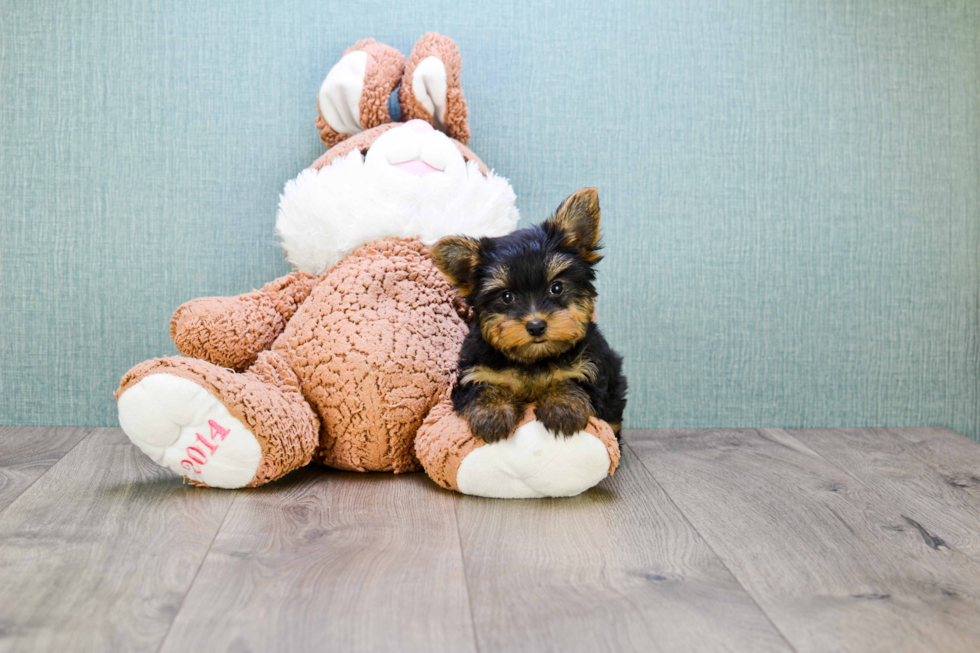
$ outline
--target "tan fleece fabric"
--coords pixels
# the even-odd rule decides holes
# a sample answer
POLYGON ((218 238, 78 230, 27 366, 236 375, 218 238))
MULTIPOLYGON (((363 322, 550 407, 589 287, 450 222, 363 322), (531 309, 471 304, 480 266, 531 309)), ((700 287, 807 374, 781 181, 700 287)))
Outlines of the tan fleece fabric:
POLYGON ((401 80, 404 68, 405 56, 395 49, 372 39, 363 39, 347 50, 344 55, 357 51, 364 51, 368 54, 362 93, 359 103, 361 127, 366 130, 392 121, 388 108, 389 97, 401 80))
POLYGON ((337 132, 332 129, 332 128, 323 116, 318 94, 317 99, 317 115, 315 119, 315 125, 319 133, 321 140, 328 149, 333 147, 342 142, 350 138, 351 135, 337 132))
POLYGON ((146 361, 134 367, 122 378, 119 389, 115 394, 117 398, 127 389, 149 375, 164 373, 188 379, 198 384, 222 402, 231 414, 254 434, 261 447, 262 457, 257 473, 247 487, 264 484, 310 462, 318 441, 319 421, 301 393, 299 380, 281 355, 266 350, 260 353, 254 365, 246 373, 236 373, 201 360, 181 357, 170 357, 146 361))
MULTIPOLYGON (((434 407, 420 428, 416 437, 416 454, 427 474, 438 484, 444 488, 459 491, 456 480, 459 466, 469 453, 486 444, 481 440, 471 435, 466 421, 453 411, 451 399, 447 398, 434 407)), ((606 446, 610 459, 609 475, 613 475, 620 461, 620 451, 613 431, 607 423, 593 416, 585 430, 596 437, 606 446)), ((517 428, 535 419, 533 407, 528 407, 517 428)))
MULTIPOLYGON (((309 168, 318 170, 330 164, 336 159, 344 157, 352 151, 357 150, 364 154, 379 136, 388 130, 402 125, 404 123, 387 123, 373 128, 353 136, 336 145, 318 158, 309 168)), ((451 139, 453 143, 466 161, 475 161, 478 165, 480 170, 485 176, 489 174, 489 170, 479 157, 466 146, 455 139, 451 139)))
MULTIPOLYGON (((405 57, 398 50, 369 38, 359 41, 345 51, 343 56, 358 51, 364 51, 367 55, 365 73, 359 105, 359 122, 362 129, 366 130, 391 121, 388 109, 388 98, 400 81, 404 67, 405 57)), ((345 140, 352 135, 335 132, 323 116, 318 94, 317 99, 318 113, 315 122, 321 139, 328 149, 345 140)))
POLYGON ((617 468, 621 458, 621 453, 616 436, 611 426, 606 422, 594 416, 591 416, 585 431, 597 437, 606 447, 610 457, 610 464, 609 473, 611 477, 617 468))
POLYGON ((433 56, 441 60, 445 67, 447 79, 447 91, 445 117, 444 121, 447 135, 467 145, 470 135, 467 119, 468 112, 461 85, 462 59, 456 43, 450 38, 431 31, 422 36, 413 48, 406 64, 398 96, 402 111, 401 120, 421 119, 435 125, 432 115, 416 98, 412 89, 412 80, 416 68, 426 57, 433 56))
POLYGON ((192 300, 179 307, 171 319, 170 334, 179 352, 184 356, 205 360, 219 366, 243 371, 253 363, 260 352, 268 349, 302 302, 306 299, 317 282, 317 278, 307 272, 295 272, 268 283, 259 290, 236 297, 211 297, 192 300))
POLYGON ((447 398, 433 408, 419 429, 415 441, 415 452, 427 475, 443 488, 458 491, 456 478, 459 467, 465 457, 475 449, 485 445, 483 441, 471 435, 465 420, 453 411, 451 399, 447 398))
POLYGON ((351 152, 355 150, 365 153, 378 137, 388 130, 401 125, 401 123, 387 123, 359 133, 333 146, 326 152, 313 162, 310 168, 318 170, 328 165, 338 158, 342 158, 351 152))
POLYGON ((364 245, 328 271, 273 345, 297 373, 303 393, 321 419, 320 446, 315 457, 326 464, 346 470, 407 472, 420 469, 413 447, 416 431, 433 405, 446 393, 453 377, 466 327, 464 320, 467 309, 419 241, 389 238, 364 245))

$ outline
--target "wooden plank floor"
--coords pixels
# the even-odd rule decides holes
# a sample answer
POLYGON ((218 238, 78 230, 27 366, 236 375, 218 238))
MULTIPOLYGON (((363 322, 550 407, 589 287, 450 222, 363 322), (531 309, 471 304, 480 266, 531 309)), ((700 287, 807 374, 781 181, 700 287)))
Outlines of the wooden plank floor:
POLYGON ((392 476, 307 468, 263 489, 225 491, 194 488, 149 462, 117 429, 0 428, 0 651, 481 651, 970 651, 980 651, 980 446, 946 429, 626 431, 622 465, 614 478, 573 499, 502 501, 460 496, 439 489, 423 475, 392 476))

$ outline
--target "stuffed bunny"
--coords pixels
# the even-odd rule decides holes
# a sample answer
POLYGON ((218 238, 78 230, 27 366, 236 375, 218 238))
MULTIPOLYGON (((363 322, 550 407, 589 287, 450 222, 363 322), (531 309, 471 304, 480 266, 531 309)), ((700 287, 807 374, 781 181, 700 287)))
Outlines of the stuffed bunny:
POLYGON ((318 94, 317 126, 328 151, 284 188, 275 226, 294 272, 238 297, 197 299, 180 306, 171 320, 171 335, 181 355, 139 363, 124 375, 117 393, 120 427, 146 455, 196 484, 226 489, 261 485, 314 461, 345 470, 407 472, 423 469, 442 487, 484 496, 519 497, 572 495, 591 487, 615 469, 620 453, 610 427, 595 418, 586 430, 567 438, 554 437, 535 421, 531 410, 511 438, 488 446, 472 436, 447 402, 470 312, 430 258, 427 247, 446 235, 497 236, 511 232, 519 221, 513 189, 468 149, 467 109, 460 84, 461 58, 453 40, 431 32, 420 39, 407 59, 395 49, 367 38, 352 46, 328 74, 318 94), (388 100, 397 86, 401 122, 392 122, 388 100))

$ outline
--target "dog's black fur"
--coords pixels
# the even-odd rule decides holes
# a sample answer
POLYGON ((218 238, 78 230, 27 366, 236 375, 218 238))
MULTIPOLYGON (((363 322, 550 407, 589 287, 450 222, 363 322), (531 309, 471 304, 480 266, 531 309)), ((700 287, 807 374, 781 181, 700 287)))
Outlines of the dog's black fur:
POLYGON ((535 405, 535 415, 549 431, 566 436, 584 429, 591 414, 609 423, 618 437, 626 401, 627 382, 621 371, 622 359, 609 346, 593 319, 595 302, 595 266, 598 262, 600 213, 596 189, 582 189, 564 201, 553 217, 541 224, 497 238, 448 237, 438 242, 431 251, 438 267, 451 280, 475 312, 460 355, 459 382, 452 394, 454 410, 467 421, 473 434, 490 443, 510 436, 530 403, 535 405))

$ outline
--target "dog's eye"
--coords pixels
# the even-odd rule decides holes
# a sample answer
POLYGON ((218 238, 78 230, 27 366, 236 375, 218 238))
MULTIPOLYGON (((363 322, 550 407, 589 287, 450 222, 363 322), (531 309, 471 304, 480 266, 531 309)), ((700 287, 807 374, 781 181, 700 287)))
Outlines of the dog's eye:
POLYGON ((501 296, 502 300, 505 304, 511 304, 514 300, 514 296, 512 292, 508 291, 504 291, 501 296))
POLYGON ((551 284, 550 289, 551 293, 555 295, 560 295, 564 287, 560 281, 556 281, 551 284))

